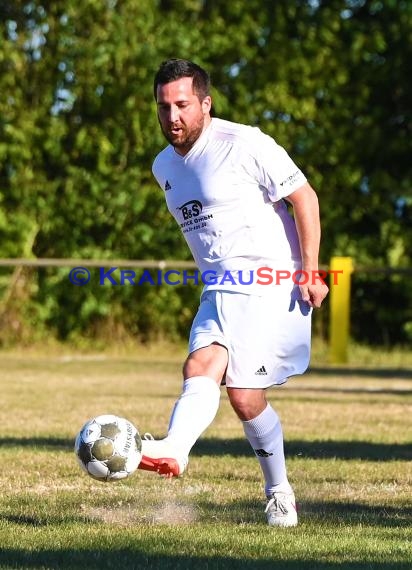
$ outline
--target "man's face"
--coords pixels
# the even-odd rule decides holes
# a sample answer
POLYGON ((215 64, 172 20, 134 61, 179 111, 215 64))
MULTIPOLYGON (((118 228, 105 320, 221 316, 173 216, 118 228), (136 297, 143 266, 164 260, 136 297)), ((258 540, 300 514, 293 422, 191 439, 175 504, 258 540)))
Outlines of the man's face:
POLYGON ((192 89, 192 78, 188 77, 184 77, 177 80, 157 87, 157 105, 159 122, 164 136, 180 155, 185 155, 190 149, 199 137, 210 121, 211 98, 208 96, 201 102, 192 89))

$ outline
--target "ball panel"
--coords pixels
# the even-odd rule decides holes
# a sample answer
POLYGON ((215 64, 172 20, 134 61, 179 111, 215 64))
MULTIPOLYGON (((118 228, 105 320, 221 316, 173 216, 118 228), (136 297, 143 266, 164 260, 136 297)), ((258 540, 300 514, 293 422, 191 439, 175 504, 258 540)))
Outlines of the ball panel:
POLYGON ((112 440, 102 437, 93 443, 91 450, 91 453, 94 458, 100 461, 105 461, 109 459, 113 456, 114 452, 114 443, 112 440))
POLYGON ((116 422, 110 422, 112 423, 102 424, 101 427, 101 436, 104 437, 109 438, 114 440, 117 436, 121 435, 121 430, 116 422))
POLYGON ((110 472, 105 463, 98 461, 93 460, 87 464, 87 471, 89 475, 98 480, 105 481, 109 478, 110 472))
POLYGON ((139 451, 138 453, 134 453, 128 456, 126 462, 125 468, 129 473, 133 473, 138 467, 141 461, 142 455, 139 451))
POLYGON ((77 453, 79 460, 85 464, 89 463, 93 458, 91 452, 91 444, 86 443, 81 439, 80 439, 76 447, 77 449, 77 453))
POLYGON ((106 460, 106 464, 108 468, 111 473, 116 472, 125 471, 127 460, 127 459, 128 458, 117 455, 115 455, 107 461, 106 460))
POLYGON ((99 423, 94 420, 91 420, 85 424, 82 429, 80 433, 82 438, 84 442, 88 443, 93 442, 100 436, 101 427, 99 423))
POLYGON ((125 471, 119 471, 121 472, 116 472, 110 473, 109 478, 108 477, 107 481, 113 482, 127 478, 127 477, 131 474, 125 471))
MULTIPOLYGON (((139 433, 136 430, 133 437, 134 439, 135 445, 138 452, 141 456, 142 446, 142 440, 139 433)), ((140 464, 140 459, 139 462, 140 464)))

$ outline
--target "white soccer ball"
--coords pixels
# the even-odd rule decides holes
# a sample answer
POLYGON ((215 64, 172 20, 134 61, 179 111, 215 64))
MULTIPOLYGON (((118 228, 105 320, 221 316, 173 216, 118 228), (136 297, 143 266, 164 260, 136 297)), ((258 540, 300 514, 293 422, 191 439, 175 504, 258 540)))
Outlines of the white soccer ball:
POLYGON ((124 418, 109 414, 98 416, 86 422, 78 434, 75 441, 75 453, 81 468, 93 478, 105 482, 123 479, 129 476, 137 469, 142 457, 141 449, 142 447, 141 438, 137 429, 132 423, 124 418))

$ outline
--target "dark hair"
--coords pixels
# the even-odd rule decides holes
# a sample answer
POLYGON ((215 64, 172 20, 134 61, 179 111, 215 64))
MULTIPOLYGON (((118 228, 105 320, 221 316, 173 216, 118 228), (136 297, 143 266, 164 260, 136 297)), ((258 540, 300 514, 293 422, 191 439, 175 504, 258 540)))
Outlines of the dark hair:
POLYGON ((192 79, 193 91, 198 97, 200 101, 210 94, 210 78, 208 73, 202 68, 196 64, 190 61, 182 59, 169 59, 161 64, 154 78, 154 98, 157 99, 157 87, 177 80, 184 77, 191 77, 192 79))

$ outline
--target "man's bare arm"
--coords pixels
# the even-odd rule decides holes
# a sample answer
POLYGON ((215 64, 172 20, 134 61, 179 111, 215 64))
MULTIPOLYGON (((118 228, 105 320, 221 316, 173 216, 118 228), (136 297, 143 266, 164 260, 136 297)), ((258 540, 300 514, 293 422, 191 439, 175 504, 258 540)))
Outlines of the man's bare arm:
POLYGON ((326 296, 328 292, 328 286, 320 279, 315 279, 319 268, 319 252, 321 232, 318 197, 316 193, 309 183, 305 183, 304 185, 285 198, 292 204, 295 221, 299 238, 302 260, 302 270, 308 278, 307 283, 300 285, 303 300, 307 301, 309 305, 315 308, 320 307, 323 300, 326 296))

